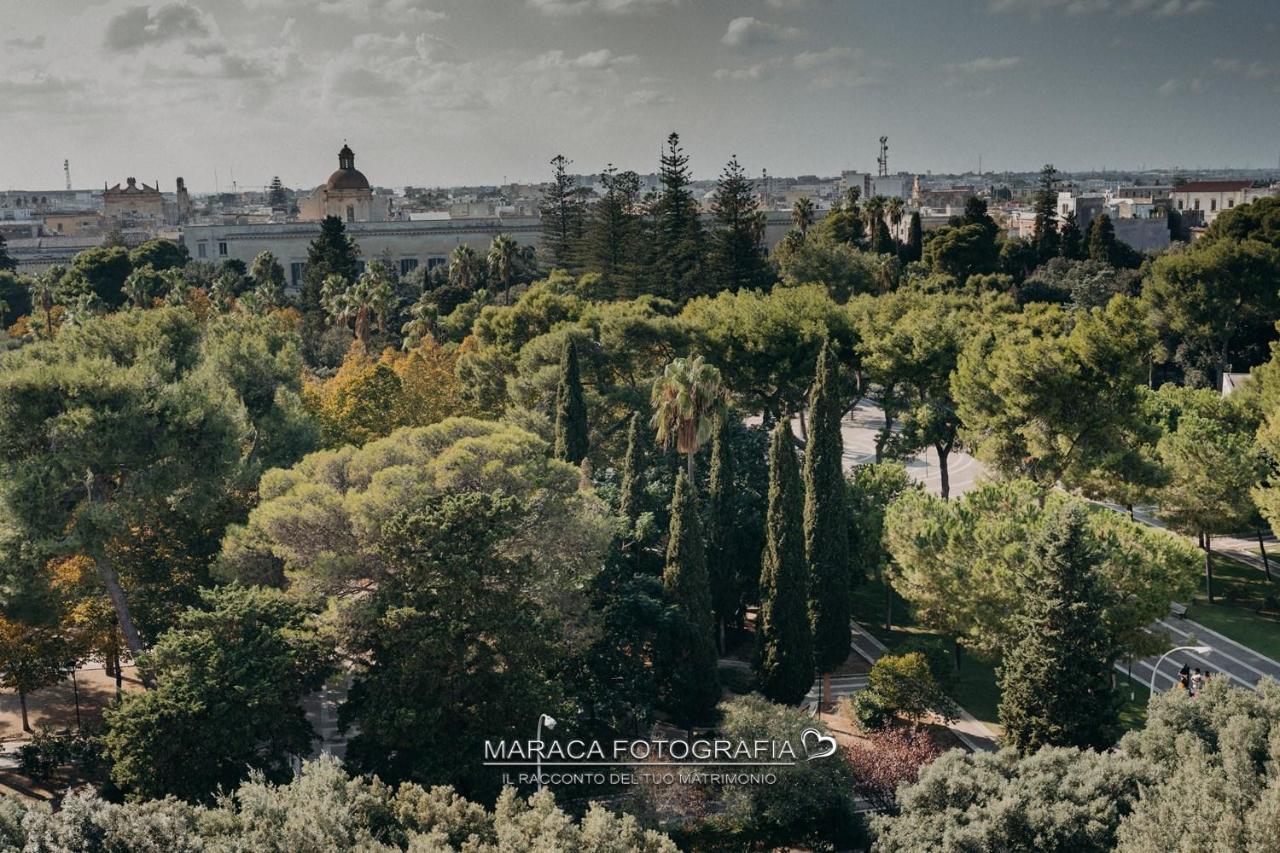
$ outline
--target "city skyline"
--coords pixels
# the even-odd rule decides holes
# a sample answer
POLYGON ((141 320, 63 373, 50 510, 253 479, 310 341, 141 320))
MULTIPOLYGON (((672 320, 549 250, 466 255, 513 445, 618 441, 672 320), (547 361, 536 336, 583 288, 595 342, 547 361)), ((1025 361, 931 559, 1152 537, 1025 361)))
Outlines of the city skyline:
POLYGON ((734 153, 750 173, 833 175, 843 169, 874 170, 877 136, 890 135, 890 171, 955 172, 976 169, 1025 171, 1048 160, 1064 170, 1153 168, 1273 168, 1280 153, 1280 64, 1268 56, 1280 28, 1280 11, 1264 3, 1197 0, 967 0, 957 3, 842 3, 829 0, 509 0, 323 0, 204 0, 143 5, 115 1, 41 5, 0 0, 10 30, 1 41, 0 148, 17 155, 0 160, 0 188, 51 189, 62 186, 65 157, 76 188, 115 184, 132 175, 170 191, 179 174, 196 193, 238 186, 259 188, 277 174, 291 187, 315 187, 331 169, 344 139, 356 150, 358 166, 379 186, 439 186, 546 180, 550 156, 563 152, 583 174, 606 166, 654 172, 665 132, 680 131, 698 179, 711 179, 734 153))

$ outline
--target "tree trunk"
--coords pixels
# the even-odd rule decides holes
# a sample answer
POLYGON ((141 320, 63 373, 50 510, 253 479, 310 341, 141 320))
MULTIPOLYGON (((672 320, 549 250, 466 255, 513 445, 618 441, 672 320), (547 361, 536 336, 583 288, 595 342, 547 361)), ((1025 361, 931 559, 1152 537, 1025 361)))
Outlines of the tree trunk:
POLYGON ((830 708, 832 704, 831 693, 831 678, 830 673, 822 673, 822 693, 820 701, 820 708, 825 707, 830 708))
POLYGON ((940 490, 941 496, 944 501, 949 499, 949 492, 950 488, 948 464, 949 454, 950 450, 945 450, 940 447, 936 447, 939 459, 940 490))
POLYGON ((94 557, 97 570, 113 606, 120 629, 132 657, 136 660, 142 649, 140 637, 132 618, 130 607, 116 572, 104 553, 94 557))
POLYGON ((804 406, 801 406, 799 413, 799 419, 801 438, 807 447, 808 436, 807 425, 806 410, 804 406))
POLYGON ((30 733, 32 730, 29 724, 27 703, 25 690, 19 687, 18 692, 20 705, 22 726, 23 731, 30 733))
POLYGON ((695 454, 691 452, 687 454, 686 471, 691 488, 694 484, 695 470, 695 454))
POLYGON ((1211 552, 1211 538, 1208 533, 1204 533, 1202 537, 1204 553, 1204 563, 1206 587, 1207 599, 1210 604, 1214 604, 1214 598, 1212 585, 1213 579, 1212 573, 1211 552))
POLYGON ((890 585, 887 577, 884 578, 885 596, 885 630, 890 632, 892 621, 892 594, 890 585))
POLYGON ((961 648, 958 637, 953 638, 953 656, 954 670, 958 673, 961 667, 961 648))
POLYGON ((1262 528, 1260 526, 1256 528, 1259 546, 1264 565, 1264 571, 1269 582, 1273 581, 1272 575, 1269 562, 1269 557, 1266 551, 1262 528))

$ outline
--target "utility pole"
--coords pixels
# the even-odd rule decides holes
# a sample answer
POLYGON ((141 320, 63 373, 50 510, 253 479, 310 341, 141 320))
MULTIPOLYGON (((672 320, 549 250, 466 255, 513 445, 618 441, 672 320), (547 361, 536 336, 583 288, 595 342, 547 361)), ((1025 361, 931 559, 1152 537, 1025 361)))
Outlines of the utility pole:
POLYGON ((69 167, 69 159, 64 159, 65 188, 69 191, 72 189, 69 167))

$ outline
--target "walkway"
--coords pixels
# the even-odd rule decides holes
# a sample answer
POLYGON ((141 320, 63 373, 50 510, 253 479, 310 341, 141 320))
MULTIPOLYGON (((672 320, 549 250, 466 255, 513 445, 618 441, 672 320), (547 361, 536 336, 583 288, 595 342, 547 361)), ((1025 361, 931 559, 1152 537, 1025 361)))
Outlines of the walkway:
MULTIPOLYGON (((1280 681, 1280 663, 1190 619, 1169 616, 1150 627, 1153 632, 1164 633, 1170 637, 1172 646, 1190 645, 1205 646, 1213 649, 1209 654, 1201 655, 1191 652, 1177 652, 1168 656, 1160 666, 1156 679, 1156 692, 1168 689, 1176 683, 1183 663, 1229 677, 1238 686, 1255 689, 1260 679, 1265 676, 1280 681)), ((1150 684, 1157 656, 1134 662, 1132 672, 1134 678, 1146 686, 1150 684)), ((1128 662, 1118 662, 1115 668, 1127 674, 1129 670, 1128 662)))

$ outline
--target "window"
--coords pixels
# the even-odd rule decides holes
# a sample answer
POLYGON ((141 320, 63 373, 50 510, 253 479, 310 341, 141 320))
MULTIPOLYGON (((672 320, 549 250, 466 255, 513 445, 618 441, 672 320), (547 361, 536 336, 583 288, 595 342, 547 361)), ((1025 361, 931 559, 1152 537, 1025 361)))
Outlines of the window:
POLYGON ((346 222, 354 222, 355 220, 354 205, 346 205, 346 222))
POLYGON ((305 263, 301 262, 292 262, 290 266, 290 275, 291 285, 296 288, 300 286, 301 281, 305 274, 305 263))
POLYGON ((1183 200, 1179 199, 1177 202, 1177 207, 1179 211, 1183 210, 1184 206, 1183 200))
POLYGON ((447 265, 447 258, 443 256, 434 256, 428 258, 427 265, 428 271, 432 270, 439 266, 447 265))
POLYGON ((1194 210, 1199 211, 1200 209, 1200 200, 1195 198, 1194 203, 1194 210))
POLYGON ((207 244, 204 240, 197 243, 197 257, 202 259, 207 257, 207 244))
POLYGON ((1210 199, 1210 212, 1216 211, 1217 207, 1217 199, 1210 199))
POLYGON ((218 246, 219 253, 219 257, 224 257, 228 255, 227 243, 224 241, 219 241, 218 246))
POLYGON ((1228 209, 1230 209, 1234 207, 1234 199, 1230 197, 1227 201, 1227 205, 1228 209))
POLYGON ((406 276, 413 270, 417 268, 418 264, 418 260, 415 258, 405 258, 400 261, 400 276, 406 276))

